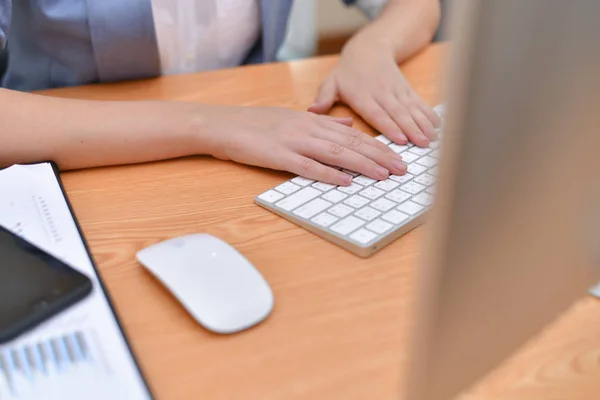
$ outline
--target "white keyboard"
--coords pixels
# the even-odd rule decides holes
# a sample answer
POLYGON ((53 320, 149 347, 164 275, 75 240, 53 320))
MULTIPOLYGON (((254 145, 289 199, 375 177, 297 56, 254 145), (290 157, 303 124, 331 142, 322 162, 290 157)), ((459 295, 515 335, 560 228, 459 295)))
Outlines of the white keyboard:
MULTIPOLYGON (((401 155, 408 167, 407 174, 400 176, 391 175, 387 180, 379 181, 345 170, 354 177, 350 186, 337 186, 314 181, 301 177, 295 177, 257 196, 254 201, 261 206, 338 245, 362 257, 367 257, 391 242, 424 222, 426 212, 430 209, 434 199, 440 141, 431 142, 428 148, 420 148, 410 143, 406 145, 393 144, 385 136, 381 135, 376 138, 388 146, 395 152, 401 155)), ((439 105, 433 109, 444 122, 445 105, 439 105)), ((441 139, 442 128, 437 132, 441 139)))

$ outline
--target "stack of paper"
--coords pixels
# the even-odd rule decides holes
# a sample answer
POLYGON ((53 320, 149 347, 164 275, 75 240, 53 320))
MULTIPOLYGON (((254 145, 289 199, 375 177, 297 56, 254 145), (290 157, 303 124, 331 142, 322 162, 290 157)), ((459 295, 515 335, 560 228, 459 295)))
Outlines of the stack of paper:
POLYGON ((118 399, 145 400, 150 399, 150 395, 106 297, 64 196, 52 165, 48 163, 24 166, 18 165, 0 171, 0 225, 18 234, 82 272, 92 280, 94 288, 90 296, 53 318, 11 342, 0 346, 0 399, 118 399))

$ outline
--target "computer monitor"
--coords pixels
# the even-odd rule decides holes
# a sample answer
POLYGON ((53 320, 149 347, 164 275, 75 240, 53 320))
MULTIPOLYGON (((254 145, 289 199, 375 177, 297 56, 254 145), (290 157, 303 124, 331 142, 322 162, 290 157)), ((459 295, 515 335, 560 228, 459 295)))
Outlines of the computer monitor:
POLYGON ((420 271, 413 338, 404 400, 448 400, 470 388, 572 304, 587 294, 587 290, 600 279, 600 76, 600 0, 453 0, 449 73, 446 80, 447 120, 443 142, 436 202, 426 227, 429 237, 420 271))

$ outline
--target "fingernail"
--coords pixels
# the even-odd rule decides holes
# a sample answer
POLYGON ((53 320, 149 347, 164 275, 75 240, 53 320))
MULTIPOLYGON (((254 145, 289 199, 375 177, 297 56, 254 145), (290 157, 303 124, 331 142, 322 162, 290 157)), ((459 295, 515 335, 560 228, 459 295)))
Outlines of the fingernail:
POLYGON ((352 177, 350 175, 346 174, 340 174, 340 181, 342 185, 350 185, 352 181, 352 177))
POLYGON ((392 165, 395 170, 401 173, 404 173, 407 169, 407 165, 403 162, 399 160, 394 160, 393 162, 392 160, 392 165))
POLYGON ((437 140, 437 135, 436 131, 432 129, 428 129, 426 133, 426 135, 429 139, 433 140, 437 140))
POLYGON ((408 141, 408 139, 403 133, 399 132, 393 137, 397 139, 394 141, 398 144, 406 144, 408 141))
POLYGON ((386 169, 378 165, 378 166, 375 167, 375 171, 382 179, 386 179, 389 175, 389 171, 386 169))

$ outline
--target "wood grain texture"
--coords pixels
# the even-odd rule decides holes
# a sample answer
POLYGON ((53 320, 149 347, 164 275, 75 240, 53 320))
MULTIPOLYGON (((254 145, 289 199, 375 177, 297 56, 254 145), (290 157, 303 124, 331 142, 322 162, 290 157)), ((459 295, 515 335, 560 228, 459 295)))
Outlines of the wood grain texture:
MULTIPOLYGON (((417 229, 365 261, 252 204, 254 196, 286 179, 290 175, 202 157, 191 157, 172 161, 63 173, 66 189, 138 358, 158 399, 398 399, 406 360, 415 271, 418 267, 421 241, 426 226, 417 229), (262 273, 273 288, 276 301, 274 312, 264 323, 251 330, 232 336, 216 336, 200 328, 171 296, 135 260, 135 251, 164 239, 195 232, 207 232, 222 238, 242 252, 262 273)), ((600 306, 593 299, 584 299, 560 320, 464 398, 470 400, 534 400, 600 399, 600 306)), ((56 90, 44 93, 65 97, 99 99, 164 99, 225 104, 274 105, 303 109, 312 103, 322 78, 336 64, 335 56, 285 64, 257 66, 144 81, 56 90)), ((443 47, 434 45, 401 67, 413 86, 431 105, 437 101, 443 47)), ((333 114, 346 115, 351 111, 338 106, 333 114)))

